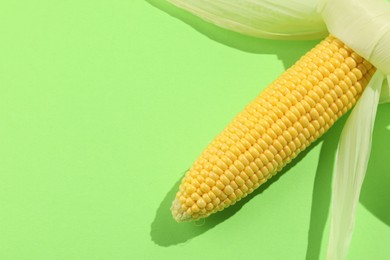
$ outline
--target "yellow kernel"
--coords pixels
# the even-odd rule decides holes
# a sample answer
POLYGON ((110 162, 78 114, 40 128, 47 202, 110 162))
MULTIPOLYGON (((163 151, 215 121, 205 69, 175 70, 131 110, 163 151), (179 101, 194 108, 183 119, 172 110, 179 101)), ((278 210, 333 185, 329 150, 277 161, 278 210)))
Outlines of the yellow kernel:
POLYGON ((290 108, 293 110, 291 111, 295 111, 296 114, 299 115, 298 118, 301 114, 302 115, 306 113, 305 106, 309 105, 306 102, 304 107, 303 103, 304 101, 303 99, 301 102, 296 104, 295 107, 290 108))
POLYGON ((316 130, 317 130, 321 127, 320 126, 319 120, 313 120, 311 123, 316 130))
POLYGON ((244 155, 246 154, 241 154, 238 159, 243 165, 245 165, 249 164, 249 162, 246 156, 244 155))
POLYGON ((242 172, 238 175, 245 181, 249 178, 245 172, 242 172))
POLYGON ((191 208, 192 212, 197 213, 195 212, 199 212, 200 209, 199 208, 197 204, 194 204, 194 206, 193 204, 191 208))
POLYGON ((250 178, 251 181, 255 184, 259 181, 258 177, 256 175, 252 175, 250 178))
POLYGON ((206 192, 210 191, 210 187, 205 183, 203 183, 200 185, 200 189, 201 191, 206 193, 206 192))
POLYGON ((238 186, 242 186, 245 182, 244 181, 240 176, 236 176, 235 181, 235 182, 238 186))
POLYGON ((191 196, 191 198, 193 201, 197 201, 200 197, 199 194, 195 193, 194 192, 191 196))
POLYGON ((268 161, 268 160, 264 153, 262 153, 259 158, 261 161, 263 165, 267 163, 268 161))
POLYGON ((242 198, 244 194, 240 189, 238 189, 234 191, 234 193, 238 198, 242 198))
MULTIPOLYGON (((217 173, 211 172, 210 172, 209 176, 213 181, 217 181, 219 179, 219 175, 215 174, 217 173)), ((211 186, 215 186, 213 185, 211 185, 207 184, 211 187, 211 186)), ((207 177, 206 179, 206 184, 207 182, 207 177)))
POLYGON ((335 69, 334 65, 328 61, 327 60, 324 64, 324 67, 329 71, 334 71, 335 69))
POLYGON ((278 154, 275 156, 275 162, 276 160, 279 165, 282 164, 283 160, 281 156, 278 154))
MULTIPOLYGON (((309 121, 307 117, 306 116, 302 116, 299 121, 302 126, 305 127, 309 124, 309 121)), ((288 142, 292 141, 290 140, 292 139, 288 140, 288 142)))
POLYGON ((258 138, 258 142, 257 142, 259 146, 261 149, 259 152, 263 151, 267 149, 268 145, 261 137, 259 140, 258 138))
POLYGON ((343 95, 343 91, 341 87, 337 85, 338 86, 335 86, 334 90, 338 98, 339 97, 343 95))
MULTIPOLYGON (((290 110, 295 116, 297 119, 301 116, 301 114, 298 109, 294 106, 295 107, 291 107, 290 110)), ((299 104, 298 102, 297 105, 299 104)), ((293 120, 292 122, 294 122, 293 120)))
MULTIPOLYGON (((280 143, 283 147, 284 146, 288 144, 287 143, 285 136, 284 138, 284 134, 283 133, 283 135, 278 137, 277 139, 280 143)), ((284 133, 287 132, 288 133, 287 131, 284 131, 284 133)))
POLYGON ((349 66, 345 63, 342 63, 340 67, 340 69, 342 69, 344 73, 345 74, 349 72, 350 70, 349 66))
MULTIPOLYGON (((216 180, 216 186, 214 186, 220 190, 223 190, 225 186, 219 179, 217 182, 216 180)), ((214 193, 214 189, 213 187, 213 191, 214 193)))
POLYGON ((362 72, 358 69, 356 68, 354 68, 350 71, 356 76, 357 80, 360 80, 363 76, 362 72))
MULTIPOLYGON (((212 191, 214 190, 211 191, 207 193, 209 194, 207 194, 209 199, 212 201, 213 200, 216 198, 216 194, 212 191)), ((206 195, 205 193, 202 197, 205 199, 204 196, 206 195)))
POLYGON ((211 200, 210 195, 209 197, 208 193, 206 193, 202 195, 202 199, 207 203, 209 203, 211 200))
POLYGON ((334 85, 337 84, 338 84, 339 80, 339 78, 333 73, 331 73, 328 78, 331 80, 334 85))
POLYGON ((195 188, 198 188, 200 185, 199 181, 195 179, 193 179, 192 178, 191 183, 195 188))
POLYGON ((296 89, 300 94, 305 95, 306 95, 307 91, 303 86, 299 85, 299 87, 298 85, 296 89))
POLYGON ((315 103, 318 103, 319 102, 321 98, 320 99, 320 95, 323 96, 324 94, 321 88, 317 86, 316 86, 314 90, 315 91, 310 91, 309 93, 309 97, 314 100, 315 103))
POLYGON ((231 204, 231 205, 235 204, 232 202, 235 201, 237 199, 237 195, 236 197, 235 193, 233 193, 229 195, 228 198, 232 201, 231 204))
POLYGON ((335 53, 333 57, 339 61, 340 63, 344 62, 344 57, 339 53, 335 53))
POLYGON ((341 48, 340 47, 339 52, 344 58, 348 58, 347 57, 350 58, 348 57, 349 55, 349 54, 347 50, 343 48, 341 48))
POLYGON ((301 143, 299 139, 297 138, 296 137, 293 141, 295 145, 295 147, 300 147, 301 145, 301 143))
POLYGON ((310 133, 307 128, 304 128, 302 131, 303 136, 304 134, 305 139, 308 139, 310 137, 310 133))
POLYGON ((221 199, 217 198, 213 200, 212 203, 215 207, 216 206, 220 204, 220 200, 221 199))
POLYGON ((252 167, 248 166, 245 168, 245 173, 249 176, 250 176, 254 174, 254 171, 250 168, 252 167))
POLYGON ((318 71, 319 70, 314 70, 312 73, 312 75, 318 79, 318 80, 322 80, 324 78, 323 74, 318 71))
POLYGON ((294 142, 290 142, 292 143, 289 143, 289 148, 292 150, 290 151, 295 151, 296 149, 295 143, 294 142))
POLYGON ((283 131, 288 127, 283 123, 284 122, 280 119, 279 118, 276 122, 277 125, 279 129, 281 129, 283 131))
POLYGON ((288 157, 289 156, 290 156, 292 152, 289 146, 285 146, 287 147, 284 147, 284 151, 288 157))
POLYGON ((291 135, 292 139, 294 139, 298 134, 297 130, 294 128, 292 127, 288 129, 288 130, 291 135))
POLYGON ((287 143, 291 142, 292 138, 290 133, 288 131, 284 131, 283 134, 284 139, 288 142, 287 143))
POLYGON ((293 126, 298 132, 301 132, 303 128, 304 127, 300 124, 302 123, 296 122, 295 122, 293 126))
POLYGON ((221 160, 217 160, 216 162, 216 166, 223 171, 225 171, 228 167, 228 166, 225 162, 221 160))
POLYGON ((267 146, 271 144, 273 140, 274 139, 269 136, 270 135, 264 134, 262 137, 262 138, 267 144, 267 146))
POLYGON ((270 145, 268 150, 274 155, 276 155, 278 151, 276 149, 273 145, 270 145))
POLYGON ((285 150, 281 150, 280 149, 279 154, 282 158, 286 158, 287 156, 285 152, 283 151, 285 150))
POLYGON ((303 87, 307 90, 308 90, 312 89, 313 85, 313 83, 312 83, 308 80, 303 80, 301 84, 302 84, 303 87))
POLYGON ((325 93, 329 91, 329 89, 328 85, 323 82, 322 80, 320 83, 319 81, 318 87, 325 93))
POLYGON ((206 203, 201 197, 196 203, 200 209, 201 209, 206 207, 206 203))
POLYGON ((236 160, 234 163, 234 165, 237 169, 238 171, 242 171, 245 167, 243 163, 239 160, 236 160))
POLYGON ((352 91, 347 91, 345 95, 346 95, 349 101, 350 101, 355 98, 353 97, 356 95, 352 94, 352 91))
POLYGON ((234 192, 234 189, 229 185, 227 185, 224 190, 224 193, 228 196, 234 192))
POLYGON ((333 74, 340 80, 344 78, 345 77, 345 73, 342 69, 338 68, 334 71, 334 72, 333 74))
POLYGON ((334 85, 333 81, 328 78, 324 78, 323 82, 330 88, 333 88, 334 86, 334 85))
POLYGON ((231 188, 234 190, 236 190, 238 188, 238 184, 237 186, 236 182, 232 181, 230 184, 231 188))
POLYGON ((215 185, 215 181, 209 177, 207 177, 205 181, 205 184, 209 187, 211 187, 215 185))
MULTIPOLYGON (((347 77, 352 81, 352 84, 355 84, 357 81, 358 80, 356 75, 351 71, 352 72, 347 73, 347 77)), ((347 84, 347 81, 346 82, 347 84)))
MULTIPOLYGON (((324 110, 325 111, 329 106, 329 105, 325 99, 321 99, 319 103, 319 104, 316 105, 321 105, 321 109, 322 107, 324 110)), ((323 112, 320 112, 320 110, 316 109, 318 110, 321 115, 323 112)))
POLYGON ((280 135, 283 131, 279 126, 278 124, 273 124, 272 127, 272 129, 276 135, 280 135))
POLYGON ((339 60, 334 58, 333 56, 329 61, 331 62, 329 63, 332 63, 335 68, 340 67, 341 64, 339 60))
POLYGON ((327 77, 330 73, 328 69, 323 66, 322 66, 318 68, 318 71, 324 76, 322 77, 327 77))
POLYGON ((245 183, 244 185, 242 185, 240 189, 241 189, 242 192, 246 193, 249 189, 246 185, 245 183))
POLYGON ((316 131, 313 125, 311 124, 309 124, 307 128, 309 131, 311 135, 315 135, 316 131))
POLYGON ((228 185, 230 182, 229 178, 226 177, 226 175, 221 175, 220 178, 220 180, 224 186, 228 185))
POLYGON ((270 161, 274 158, 274 155, 268 150, 267 149, 264 153, 264 154, 269 162, 270 161))
POLYGON ((310 115, 312 119, 312 120, 317 119, 318 119, 319 115, 318 111, 316 111, 318 110, 314 108, 310 111, 310 115))
POLYGON ((345 95, 344 95, 340 97, 340 99, 344 106, 347 106, 349 102, 348 97, 345 95))
POLYGON ((192 185, 190 184, 186 186, 186 190, 188 194, 191 194, 195 192, 196 190, 196 188, 192 185))
POLYGON ((209 211, 211 211, 214 207, 214 206, 212 203, 208 203, 206 206, 206 210, 209 211))
POLYGON ((256 158, 253 162, 249 163, 251 164, 249 165, 254 172, 257 171, 258 171, 259 167, 259 162, 261 165, 261 160, 258 158, 256 158))
POLYGON ((291 122, 295 122, 297 120, 297 116, 292 112, 291 111, 287 111, 286 114, 287 119, 291 122))
POLYGON ((212 168, 212 171, 217 174, 219 175, 223 174, 222 168, 221 170, 218 166, 214 165, 212 168))
MULTIPOLYGON (((324 106, 320 103, 322 102, 318 103, 317 103, 315 107, 315 108, 320 116, 321 115, 325 112, 324 106)), ((328 106, 328 105, 325 101, 325 105, 328 106)), ((317 117, 316 119, 318 119, 317 117)))
POLYGON ((309 96, 305 96, 305 99, 301 101, 302 106, 304 107, 305 113, 302 113, 302 115, 310 111, 313 105, 314 107, 315 103, 309 96))
POLYGON ((254 184, 253 183, 249 178, 246 182, 246 186, 250 189, 252 188, 254 184))
POLYGON ((363 60, 361 56, 354 52, 351 53, 351 58, 353 58, 356 62, 357 63, 361 63, 363 60))
MULTIPOLYGON (((372 64, 369 62, 365 60, 361 63, 367 68, 367 70, 371 70, 371 68, 373 68, 372 64)), ((370 74, 371 76, 373 75, 371 74, 370 74)), ((368 71, 370 72, 372 71, 368 71)))
POLYGON ((225 200, 227 197, 227 195, 223 192, 218 196, 221 201, 225 200))
MULTIPOLYGON (((275 139, 277 136, 277 135, 272 128, 270 128, 267 130, 267 134, 271 139, 275 139)), ((266 141, 267 143, 269 142, 267 141, 266 141)))
POLYGON ((357 68, 360 72, 361 71, 362 74, 366 74, 367 72, 367 68, 362 64, 358 64, 357 68))
POLYGON ((191 206, 192 206, 194 202, 193 201, 191 198, 187 198, 185 202, 186 205, 190 207, 191 206))
MULTIPOLYGON (((251 144, 248 138, 242 138, 241 140, 241 144, 242 144, 244 148, 242 151, 243 153, 244 149, 250 149, 248 148, 251 147, 251 144)), ((250 139, 253 140, 253 137, 250 139)), ((248 134, 247 136, 249 136, 248 134)))
POLYGON ((357 64, 356 63, 356 62, 353 58, 349 57, 348 56, 345 60, 345 62, 350 69, 351 69, 355 68, 357 64))
POLYGON ((273 143, 273 147, 274 146, 276 150, 281 150, 283 147, 280 142, 276 139, 275 139, 273 143))

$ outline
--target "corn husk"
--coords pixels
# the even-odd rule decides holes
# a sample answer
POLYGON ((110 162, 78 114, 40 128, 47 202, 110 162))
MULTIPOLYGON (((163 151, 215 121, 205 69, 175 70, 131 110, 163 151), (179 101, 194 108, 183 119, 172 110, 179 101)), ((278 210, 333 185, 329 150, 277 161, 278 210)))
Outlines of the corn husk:
POLYGON ((275 39, 315 39, 324 38, 327 34, 327 30, 321 15, 317 10, 319 0, 254 0, 167 0, 176 5, 204 19, 221 27, 250 36, 275 39))
POLYGON ((367 168, 371 149, 372 135, 382 84, 384 77, 383 72, 377 71, 367 86, 364 92, 351 113, 342 131, 337 151, 334 172, 333 195, 332 206, 331 227, 327 259, 345 259, 350 243, 355 223, 355 215, 361 189, 367 168))

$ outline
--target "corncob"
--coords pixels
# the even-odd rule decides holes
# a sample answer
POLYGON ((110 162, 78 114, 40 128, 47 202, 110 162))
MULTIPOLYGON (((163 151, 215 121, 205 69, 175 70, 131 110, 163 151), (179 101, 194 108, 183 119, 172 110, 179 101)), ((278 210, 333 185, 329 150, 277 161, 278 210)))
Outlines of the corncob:
POLYGON ((176 221, 194 220, 206 217, 231 205, 245 197, 273 176, 307 147, 326 132, 333 124, 355 104, 369 81, 377 69, 336 38, 330 35, 304 56, 278 79, 269 86, 239 114, 232 121, 212 142, 194 163, 183 179, 171 209, 176 221))

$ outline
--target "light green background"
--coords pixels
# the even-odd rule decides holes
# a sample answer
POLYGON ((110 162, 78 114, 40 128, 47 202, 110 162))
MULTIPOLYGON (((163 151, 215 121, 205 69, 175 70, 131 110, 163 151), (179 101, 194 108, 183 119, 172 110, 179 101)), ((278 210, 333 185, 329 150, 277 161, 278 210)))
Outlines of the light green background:
MULTIPOLYGON (((253 39, 219 29, 172 7, 162 1, 107 0, 85 1, 36 0, 32 1, 0 1, 0 260, 32 259, 310 259, 325 258, 332 163, 337 140, 343 125, 343 120, 275 180, 270 181, 251 196, 235 206, 211 217, 203 223, 176 224, 171 218, 169 208, 181 176, 215 135, 256 95, 317 42, 284 42, 253 39)), ((390 259, 390 253, 390 171, 388 165, 390 141, 390 104, 380 106, 374 132, 373 152, 357 213, 356 227, 348 259, 390 259)))

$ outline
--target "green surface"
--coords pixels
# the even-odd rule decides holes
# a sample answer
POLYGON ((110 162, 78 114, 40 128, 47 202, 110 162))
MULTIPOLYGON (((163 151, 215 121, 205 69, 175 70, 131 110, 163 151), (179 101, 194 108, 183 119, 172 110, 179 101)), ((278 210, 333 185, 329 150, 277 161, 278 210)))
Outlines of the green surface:
MULTIPOLYGON (((338 123, 324 138, 297 160, 274 181, 269 182, 244 201, 200 223, 175 224, 170 216, 169 208, 181 176, 215 135, 253 98, 317 42, 285 42, 258 40, 234 34, 207 24, 160 1, 78 1, 37 0, 33 1, 0 1, 0 8, 0 123, 0 260, 93 259, 306 259, 325 258, 331 175, 334 152, 343 122, 338 123)), ((388 202, 390 195, 390 174, 387 160, 390 143, 390 104, 380 106, 375 127, 372 157, 358 210, 356 227, 348 259, 390 259, 390 210, 388 202)))

